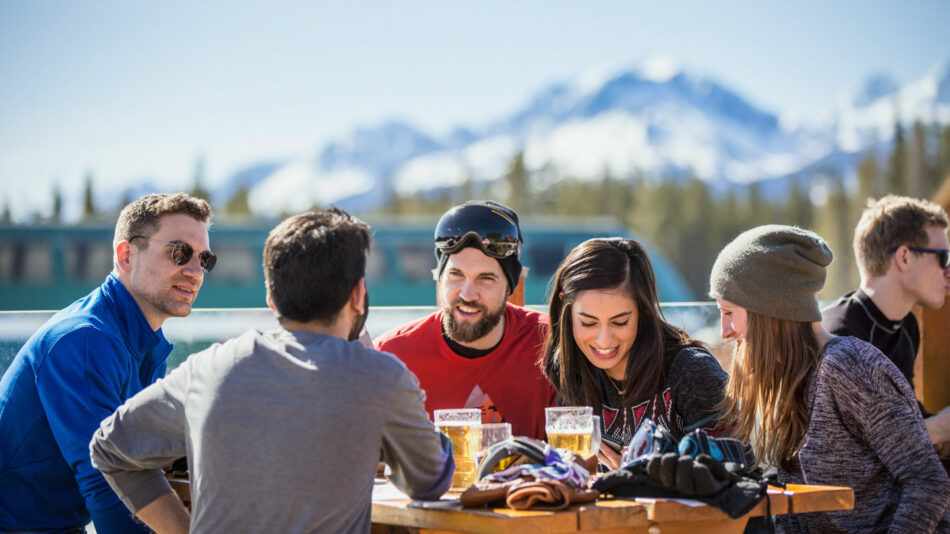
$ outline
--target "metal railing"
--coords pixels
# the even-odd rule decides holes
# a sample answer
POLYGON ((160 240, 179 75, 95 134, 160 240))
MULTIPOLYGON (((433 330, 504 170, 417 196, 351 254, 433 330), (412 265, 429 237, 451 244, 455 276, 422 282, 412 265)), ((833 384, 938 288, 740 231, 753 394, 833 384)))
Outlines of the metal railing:
MULTIPOLYGON (((262 330, 276 328, 278 324, 272 312, 266 308, 230 308, 226 309, 195 309, 188 317, 168 319, 162 329, 166 338, 176 346, 168 361, 168 369, 171 370, 191 354, 204 349, 214 343, 226 340, 252 328, 262 330)), ((714 302, 692 302, 688 303, 668 303, 661 306, 668 320, 673 324, 683 328, 692 336, 716 348, 722 343, 719 337, 719 315, 714 302)), ((10 311, 0 313, 0 373, 4 372, 23 345, 56 311, 10 311)), ((374 337, 395 327, 433 312, 437 308, 426 306, 406 307, 371 307, 367 322, 367 328, 374 337)), ((545 306, 527 306, 540 311, 547 311, 545 306)))

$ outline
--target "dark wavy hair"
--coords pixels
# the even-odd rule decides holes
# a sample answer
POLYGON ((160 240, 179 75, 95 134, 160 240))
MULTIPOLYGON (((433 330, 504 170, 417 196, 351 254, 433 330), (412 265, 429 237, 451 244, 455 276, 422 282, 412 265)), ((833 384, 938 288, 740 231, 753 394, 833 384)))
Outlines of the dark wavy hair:
POLYGON ((622 238, 590 239, 575 247, 561 263, 555 275, 549 306, 550 325, 540 364, 543 372, 556 389, 565 405, 591 405, 597 414, 602 408, 603 400, 598 372, 603 372, 591 364, 574 341, 571 316, 573 303, 581 292, 589 290, 622 290, 634 300, 638 314, 637 334, 627 362, 623 390, 623 406, 628 407, 660 392, 666 382, 663 361, 684 346, 703 346, 698 342, 690 339, 684 331, 669 324, 660 309, 654 273, 646 250, 636 241, 622 238))

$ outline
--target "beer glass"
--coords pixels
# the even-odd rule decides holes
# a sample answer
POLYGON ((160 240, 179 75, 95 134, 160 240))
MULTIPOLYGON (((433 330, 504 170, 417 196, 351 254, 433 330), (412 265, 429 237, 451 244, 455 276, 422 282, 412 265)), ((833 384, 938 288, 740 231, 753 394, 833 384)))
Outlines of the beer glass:
POLYGON ((590 456, 591 450, 591 443, 593 424, 592 408, 588 406, 582 407, 551 407, 545 408, 546 424, 546 434, 550 445, 556 448, 569 449, 584 457, 590 456))
POLYGON ((602 439, 600 422, 601 418, 598 416, 592 416, 592 427, 590 451, 591 454, 596 456, 599 452, 600 446, 602 439))
MULTIPOLYGON (((510 439, 512 435, 510 423, 492 423, 490 424, 482 424, 480 428, 480 444, 475 453, 477 467, 479 466, 486 455, 489 448, 497 443, 510 439)), ((513 460, 513 456, 508 458, 503 459, 494 470, 495 472, 503 470, 509 466, 513 460)))
POLYGON ((443 409, 434 411, 435 425, 450 438, 453 446, 453 453, 456 467, 452 485, 452 489, 464 490, 476 481, 477 467, 474 454, 481 442, 480 428, 481 418, 481 409, 443 409))

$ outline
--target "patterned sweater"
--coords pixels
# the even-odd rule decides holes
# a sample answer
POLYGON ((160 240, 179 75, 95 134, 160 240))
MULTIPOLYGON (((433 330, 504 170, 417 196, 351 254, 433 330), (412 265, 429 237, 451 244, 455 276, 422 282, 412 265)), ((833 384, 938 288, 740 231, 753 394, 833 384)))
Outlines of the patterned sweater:
POLYGON ((723 399, 728 376, 714 357, 705 349, 694 347, 683 347, 664 360, 664 372, 667 379, 662 391, 647 399, 642 399, 625 408, 622 398, 603 371, 598 372, 601 383, 601 392, 604 399, 601 416, 603 432, 618 439, 627 445, 644 420, 648 418, 667 429, 677 440, 697 428, 701 428, 714 435, 721 431, 720 424, 716 407, 723 399))
POLYGON ((852 337, 835 337, 825 345, 820 363, 810 378, 806 398, 811 415, 805 439, 799 453, 799 468, 795 474, 779 470, 780 482, 848 486, 854 489, 855 503, 852 511, 816 513, 785 517, 786 527, 791 532, 939 532, 950 532, 950 481, 929 440, 911 388, 896 366, 872 345, 852 337))

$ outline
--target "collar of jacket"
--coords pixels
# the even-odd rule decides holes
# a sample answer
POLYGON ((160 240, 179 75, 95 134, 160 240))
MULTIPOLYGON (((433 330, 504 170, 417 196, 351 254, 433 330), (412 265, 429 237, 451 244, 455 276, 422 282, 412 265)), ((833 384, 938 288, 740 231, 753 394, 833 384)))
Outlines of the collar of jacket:
POLYGON ((166 340, 161 328, 153 331, 140 308, 128 290, 111 272, 102 286, 102 295, 108 301, 115 312, 115 320, 128 349, 136 358, 141 359, 148 355, 154 360, 163 361, 171 352, 174 346, 166 340))

